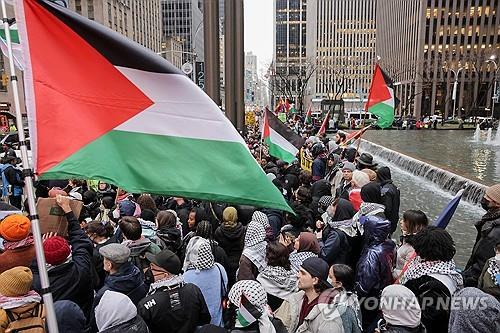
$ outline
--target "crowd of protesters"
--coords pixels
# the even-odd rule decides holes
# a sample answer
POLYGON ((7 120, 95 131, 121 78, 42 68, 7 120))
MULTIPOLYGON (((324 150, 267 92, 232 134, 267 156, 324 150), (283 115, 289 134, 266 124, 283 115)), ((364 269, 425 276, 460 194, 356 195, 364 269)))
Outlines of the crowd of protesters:
MULTIPOLYGON (((67 235, 45 234, 42 243, 60 332, 187 332, 335 333, 339 332, 500 332, 500 183, 488 188, 481 203, 486 212, 476 224, 477 236, 469 261, 461 272, 454 264, 455 244, 448 231, 431 226, 425 213, 417 208, 400 212, 398 186, 392 181, 390 167, 377 165, 372 156, 345 145, 346 135, 339 131, 332 139, 305 134, 303 153, 313 161, 311 171, 304 170, 298 160, 288 163, 268 155, 255 132, 245 137, 250 149, 266 174, 287 200, 295 214, 265 208, 198 201, 185 198, 129 193, 105 182, 87 180, 41 181, 36 184, 37 197, 54 197, 68 221, 67 235), (76 217, 70 205, 71 200, 83 201, 82 212, 76 217)), ((49 332, 45 327, 46 308, 41 297, 43 293, 29 218, 14 207, 4 204, 1 210, 11 212, 0 221, 0 332, 17 332, 30 326, 30 332, 49 332)))

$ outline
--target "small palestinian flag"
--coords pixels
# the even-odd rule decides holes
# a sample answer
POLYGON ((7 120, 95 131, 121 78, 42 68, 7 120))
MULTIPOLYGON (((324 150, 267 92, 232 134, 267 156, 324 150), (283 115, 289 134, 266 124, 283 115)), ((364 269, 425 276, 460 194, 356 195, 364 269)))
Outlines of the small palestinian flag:
POLYGON ((276 114, 283 112, 284 112, 284 102, 282 98, 280 96, 280 99, 274 111, 275 115, 276 114))
POLYGON ((306 115, 305 120, 305 124, 312 124, 312 105, 309 105, 306 115))
POLYGON ((241 296, 241 302, 238 309, 236 318, 238 323, 240 327, 248 327, 259 319, 262 315, 259 309, 252 304, 243 293, 241 296))
POLYGON ((291 130, 291 129, 284 124, 271 112, 266 107, 263 126, 262 139, 268 146, 270 155, 290 163, 295 159, 297 154, 304 143, 304 139, 291 130))
POLYGON ((330 115, 330 111, 328 111, 317 134, 317 136, 319 136, 325 133, 329 126, 330 115))
POLYGON ((394 120, 395 99, 392 81, 383 71, 377 63, 372 81, 367 104, 366 103, 366 108, 371 114, 375 115, 378 119, 376 124, 382 128, 386 128, 391 127, 394 120))
POLYGON ((371 125, 369 125, 357 131, 352 132, 347 134, 345 142, 341 145, 346 146, 348 146, 354 143, 357 139, 361 138, 364 133, 365 133, 367 129, 371 127, 371 125))
POLYGON ((50 1, 42 0, 18 0, 16 4, 16 15, 21 41, 26 59, 25 81, 27 106, 35 171, 42 179, 99 179, 116 185, 133 193, 151 193, 214 201, 290 210, 278 189, 271 183, 250 153, 243 139, 213 101, 186 76, 160 56, 115 32, 50 1))

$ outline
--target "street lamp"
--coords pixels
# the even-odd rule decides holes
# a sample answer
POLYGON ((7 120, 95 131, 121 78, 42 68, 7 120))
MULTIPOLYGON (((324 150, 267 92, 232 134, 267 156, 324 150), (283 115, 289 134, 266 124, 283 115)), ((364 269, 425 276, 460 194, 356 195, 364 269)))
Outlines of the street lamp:
POLYGON ((449 69, 454 73, 455 79, 453 89, 452 97, 453 101, 453 110, 452 117, 453 121, 455 119, 456 101, 456 97, 458 82, 458 77, 460 73, 464 68, 465 67, 459 67, 458 70, 455 70, 451 68, 449 69))
POLYGON ((493 91, 492 96, 491 117, 493 121, 494 112, 495 102, 497 102, 499 97, 497 94, 497 82, 496 78, 499 67, 495 55, 491 55, 489 59, 484 62, 488 63, 492 63, 494 65, 495 69, 493 79, 493 91))
MULTIPOLYGON (((161 55, 169 53, 169 54, 176 53, 192 55, 193 57, 193 63, 194 63, 197 56, 197 53, 195 52, 182 51, 176 50, 174 50, 170 49, 172 50, 167 50, 155 53, 158 55, 161 55)), ((191 76, 191 80, 194 81, 194 77, 193 76, 194 71, 193 69, 191 73, 184 73, 191 76)), ((171 61, 173 61, 172 58, 171 61)))

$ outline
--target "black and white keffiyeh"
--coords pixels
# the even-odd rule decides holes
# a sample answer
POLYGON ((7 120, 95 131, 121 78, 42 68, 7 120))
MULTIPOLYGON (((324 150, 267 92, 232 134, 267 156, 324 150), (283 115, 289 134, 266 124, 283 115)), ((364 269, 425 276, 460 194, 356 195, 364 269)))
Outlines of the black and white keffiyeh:
POLYGON ((297 252, 296 250, 291 253, 289 257, 291 265, 292 270, 295 274, 299 271, 302 264, 306 259, 313 257, 318 257, 318 255, 312 252, 308 251, 302 252, 297 252))
POLYGON ((296 290, 297 282, 296 273, 290 270, 286 270, 284 267, 276 266, 268 266, 258 275, 260 276, 256 279, 260 282, 261 277, 268 280, 273 282, 277 286, 281 289, 292 292, 296 290))
POLYGON ((251 261, 257 267, 260 273, 266 266, 266 262, 265 260, 267 243, 265 239, 266 234, 263 225, 255 221, 251 221, 248 225, 245 237, 243 255, 251 261))
POLYGON ((496 277, 500 274, 500 268, 496 262, 495 258, 489 259, 487 271, 490 275, 495 284, 495 285, 500 286, 500 282, 498 281, 496 277))
POLYGON ((445 275, 452 279, 456 285, 459 289, 463 287, 463 279, 461 274, 456 270, 456 266, 454 260, 448 261, 425 261, 421 259, 418 255, 412 262, 404 275, 401 279, 401 283, 404 284, 408 281, 416 279, 426 275, 436 274, 445 275))
POLYGON ((251 220, 259 223, 260 225, 261 223, 265 230, 266 229, 270 227, 269 220, 266 214, 263 213, 259 211, 255 211, 252 216, 252 218, 251 220))
POLYGON ((183 267, 184 272, 191 269, 201 270, 213 268, 215 264, 214 256, 210 244, 208 240, 199 236, 194 236, 190 240, 186 249, 186 254, 183 267))
MULTIPOLYGON (((257 319, 259 324, 259 332, 275 333, 276 331, 269 317, 269 310, 267 304, 267 293, 259 282, 252 280, 241 280, 233 285, 228 295, 229 301, 238 307, 240 311, 246 311, 242 307, 242 298, 243 294, 245 297, 262 315, 257 319)), ((236 326, 243 327, 238 324, 238 314, 236 326)))

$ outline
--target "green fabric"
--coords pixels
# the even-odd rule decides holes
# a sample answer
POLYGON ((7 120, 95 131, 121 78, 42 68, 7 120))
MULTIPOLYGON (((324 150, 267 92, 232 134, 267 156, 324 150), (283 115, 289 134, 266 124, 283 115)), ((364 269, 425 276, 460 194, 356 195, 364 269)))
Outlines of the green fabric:
POLYGON ((84 147, 48 171, 41 175, 41 179, 65 179, 72 178, 97 179, 117 185, 130 192, 168 195, 235 204, 244 204, 292 211, 279 191, 268 179, 243 144, 236 142, 216 141, 139 133, 113 130, 84 147))
POLYGON ((376 115, 378 119, 376 124, 380 127, 383 128, 388 128, 392 126, 394 119, 394 108, 387 104, 383 103, 378 103, 369 108, 368 110, 371 114, 376 115))
POLYGON ((293 154, 277 145, 277 144, 273 143, 269 137, 268 137, 263 141, 268 145, 269 149, 269 154, 274 157, 278 159, 280 159, 288 163, 292 163, 296 158, 293 154))
MULTIPOLYGON (((10 34, 11 38, 11 42, 14 43, 19 44, 19 37, 18 30, 16 29, 12 29, 11 27, 10 34)), ((2 28, 0 28, 0 38, 1 38, 6 41, 6 36, 5 31, 2 26, 2 28)))

